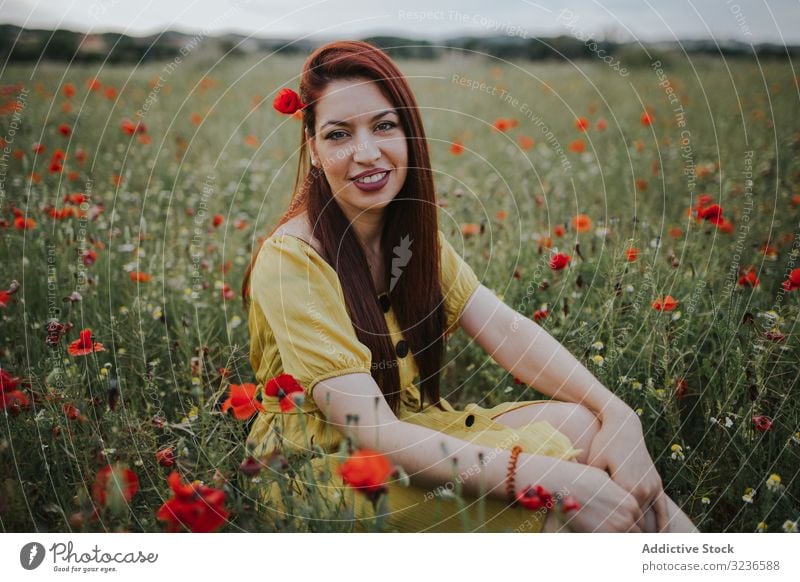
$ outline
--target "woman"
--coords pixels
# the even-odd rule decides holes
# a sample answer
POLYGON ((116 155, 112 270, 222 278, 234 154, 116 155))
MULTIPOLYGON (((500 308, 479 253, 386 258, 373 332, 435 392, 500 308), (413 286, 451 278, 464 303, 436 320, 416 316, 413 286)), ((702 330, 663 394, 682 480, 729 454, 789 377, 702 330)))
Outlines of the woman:
MULTIPOLYGON (((641 425, 636 414, 589 373, 568 351, 530 319, 520 317, 482 284, 441 233, 425 135, 417 105, 404 76, 386 54, 366 42, 334 42, 316 50, 304 63, 299 95, 285 89, 275 104, 284 113, 301 110, 303 130, 295 193, 287 213, 255 253, 243 283, 243 298, 249 307, 252 364, 260 386, 281 373, 292 375, 306 389, 302 410, 281 415, 277 397, 262 395, 265 412, 258 415, 248 439, 256 455, 265 455, 281 447, 321 447, 326 454, 337 450, 346 432, 362 447, 379 451, 410 474, 411 486, 389 485, 389 523, 404 531, 451 531, 460 528, 458 505, 432 494, 458 486, 470 501, 482 495, 486 530, 542 531, 542 513, 528 511, 513 502, 525 486, 539 486, 575 498, 581 506, 568 514, 568 528, 579 531, 697 531, 691 522, 666 494, 644 444, 641 425), (446 338, 459 326, 515 377, 560 401, 510 402, 488 409, 472 404, 457 411, 438 392, 446 338), (448 515, 438 515, 439 503, 450 507, 448 515)), ((272 507, 282 508, 276 485, 269 495, 272 507)), ((326 494, 334 495, 339 482, 335 478, 326 494)), ((365 509, 360 496, 356 516, 365 509)))

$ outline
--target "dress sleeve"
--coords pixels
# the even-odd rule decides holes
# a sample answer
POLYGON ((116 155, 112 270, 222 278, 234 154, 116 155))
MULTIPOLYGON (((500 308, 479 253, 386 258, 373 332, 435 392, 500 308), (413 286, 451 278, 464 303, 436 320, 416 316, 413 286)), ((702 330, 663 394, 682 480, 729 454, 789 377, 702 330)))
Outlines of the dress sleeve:
POLYGON ((473 270, 451 245, 441 230, 439 230, 441 274, 442 290, 445 305, 447 333, 453 333, 458 326, 458 321, 469 299, 475 290, 480 286, 480 282, 473 270))
POLYGON ((280 356, 284 373, 291 374, 306 390, 308 399, 318 381, 347 374, 363 372, 369 374, 371 369, 371 350, 359 340, 349 315, 337 273, 310 245, 289 234, 266 239, 259 253, 251 275, 253 300, 257 301, 274 336, 280 356))

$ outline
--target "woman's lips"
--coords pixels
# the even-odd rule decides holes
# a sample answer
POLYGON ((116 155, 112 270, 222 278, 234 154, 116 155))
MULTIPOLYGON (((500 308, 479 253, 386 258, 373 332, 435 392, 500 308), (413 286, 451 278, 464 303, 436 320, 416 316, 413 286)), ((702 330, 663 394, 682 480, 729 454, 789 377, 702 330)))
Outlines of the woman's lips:
POLYGON ((363 191, 370 192, 374 191, 379 190, 385 186, 388 182, 390 175, 391 171, 387 170, 383 178, 378 181, 374 182, 368 183, 361 182, 357 180, 353 180, 354 185, 358 188, 363 191))

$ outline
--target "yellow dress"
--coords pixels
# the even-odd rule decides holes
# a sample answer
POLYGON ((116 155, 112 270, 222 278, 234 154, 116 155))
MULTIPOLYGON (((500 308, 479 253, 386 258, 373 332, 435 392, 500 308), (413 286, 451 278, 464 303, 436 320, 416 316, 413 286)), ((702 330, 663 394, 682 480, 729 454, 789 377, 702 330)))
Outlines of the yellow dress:
MULTIPOLYGON (((336 272, 306 241, 286 233, 269 237, 262 246, 251 274, 251 301, 249 314, 250 358, 266 412, 257 414, 248 438, 256 457, 280 450, 277 428, 284 448, 306 450, 317 445, 329 454, 338 451, 343 435, 327 423, 311 394, 318 381, 350 373, 371 373, 371 351, 359 341, 346 309, 343 292, 336 272), (281 373, 292 374, 306 390, 303 412, 281 413, 276 398, 263 395, 264 383, 281 373)), ((403 357, 397 356, 402 392, 398 418, 500 451, 520 444, 524 452, 571 460, 582 452, 547 422, 535 422, 521 428, 512 428, 494 421, 501 413, 545 401, 507 402, 488 409, 471 403, 460 412, 442 397, 443 411, 429 404, 419 412, 420 392, 415 382, 419 373, 410 351, 403 357)), ((466 524, 481 520, 481 531, 541 531, 542 515, 487 497, 481 503, 468 497, 466 505, 419 487, 389 484, 387 523, 394 529, 407 532, 462 531, 466 524)), ((443 292, 448 334, 456 330, 462 309, 481 282, 439 230, 443 292)), ((331 499, 350 499, 356 519, 372 517, 375 508, 359 494, 348 496, 328 454, 312 461, 316 471, 330 479, 320 492, 331 499)), ((387 296, 380 299, 394 346, 403 338, 387 296)), ((264 499, 270 511, 284 511, 277 483, 264 499)), ((444 488, 453 490, 453 482, 444 488)))

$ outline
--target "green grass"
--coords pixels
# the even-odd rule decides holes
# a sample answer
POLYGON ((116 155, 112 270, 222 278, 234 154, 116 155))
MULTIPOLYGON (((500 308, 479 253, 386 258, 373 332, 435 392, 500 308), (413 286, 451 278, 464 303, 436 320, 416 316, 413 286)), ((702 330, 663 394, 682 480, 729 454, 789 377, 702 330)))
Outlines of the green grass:
MULTIPOLYGON (((660 78, 652 67, 635 68, 624 78, 599 62, 549 64, 499 63, 466 58, 435 62, 401 62, 422 109, 442 211, 441 227, 461 252, 460 225, 482 222, 484 233, 464 239, 463 254, 483 282, 527 318, 545 303, 551 315, 541 323, 609 388, 641 413, 647 444, 668 491, 704 531, 754 532, 762 520, 772 532, 799 514, 800 418, 797 402, 799 292, 783 292, 781 285, 796 264, 800 233, 800 136, 797 82, 787 63, 673 58, 660 78), (685 215, 701 193, 711 194, 733 226, 731 234, 685 215), (550 271, 548 250, 538 248, 542 235, 574 258, 568 271, 550 271), (507 90, 509 100, 453 83, 453 73, 507 90), (754 289, 737 285, 739 266, 756 268, 761 285, 754 289), (654 298, 668 294, 681 302, 675 311, 660 313, 650 307, 654 298), (582 212, 594 221, 590 232, 574 233, 570 220, 582 212), (761 413, 775 421, 770 431, 757 432, 750 418, 761 413), (516 118, 518 125, 504 133, 491 130, 495 118, 516 118), (593 126, 584 136, 574 126, 576 116, 586 116, 593 126), (637 262, 626 263, 624 251, 630 244, 641 250, 637 262), (779 473, 784 489, 769 492, 766 480, 779 473), (786 337, 779 343, 764 336, 775 324, 786 337), (771 260, 758 251, 767 240, 778 252, 771 260), (586 153, 570 152, 569 143, 585 138, 586 153), (467 147, 459 157, 448 152, 455 139, 467 147), (527 152, 518 146, 521 135, 536 140, 527 152), (681 378, 687 383, 685 397, 676 398, 675 388, 681 378), (653 125, 639 123, 645 106, 652 113, 653 125), (748 486, 756 490, 752 504, 741 499, 748 486), (670 103, 664 78, 681 101, 670 103), (671 458, 675 444, 682 446, 684 460, 671 458), (568 226, 562 238, 552 234, 558 224, 568 226), (602 117, 608 125, 602 133, 594 125, 602 117)), ((223 531, 294 531, 338 529, 324 519, 337 513, 311 496, 291 499, 297 519, 274 521, 255 512, 255 490, 272 479, 265 472, 254 478, 240 472, 248 427, 219 412, 229 384, 254 381, 248 358, 247 318, 237 298, 221 300, 225 284, 237 295, 256 237, 264 235, 290 200, 300 123, 271 109, 272 93, 284 85, 295 87, 301 59, 249 59, 214 62, 186 61, 167 73, 162 64, 94 69, 43 63, 36 69, 7 67, 2 82, 22 84, 28 90, 16 123, 9 109, 0 121, 9 152, 23 150, 24 158, 4 157, 5 182, 0 204, 7 227, 0 230, 3 289, 16 279, 22 286, 1 311, 0 367, 30 382, 25 391, 33 406, 0 421, 0 523, 4 531, 70 531, 79 526, 77 513, 89 511, 93 479, 106 460, 122 462, 138 474, 140 488, 130 503, 104 510, 99 521, 83 520, 84 531, 162 531, 154 513, 169 495, 165 469, 154 458, 159 447, 174 446, 177 465, 189 477, 225 489, 230 518, 223 531), (46 205, 62 208, 65 194, 87 193, 96 219, 50 218, 46 205), (87 327, 107 349, 87 357, 70 357, 65 346, 87 327), (75 324, 54 350, 47 346, 45 324, 51 316, 75 324), (119 129, 146 104, 147 145, 119 129), (119 92, 112 100, 85 87, 93 76, 119 92), (47 170, 56 147, 68 154, 63 173, 47 170), (14 207, 37 222, 31 230, 14 229, 14 207), (83 269, 81 250, 95 249, 97 262, 83 269), (70 421, 62 410, 69 402, 86 418, 70 421), (132 282, 128 270, 150 273, 150 282, 132 282), (68 101, 59 87, 74 82, 77 94, 68 101), (72 127, 70 138, 58 134, 62 122, 72 127), (38 157, 30 150, 36 141, 47 147, 38 157), (88 153, 84 165, 75 160, 78 148, 88 153), (225 217, 220 227, 210 224, 215 213, 225 217), (76 290, 81 301, 64 300, 76 290)), ((485 405, 541 397, 531 388, 519 385, 461 332, 452 337, 442 391, 456 405, 479 400, 485 405)), ((308 469, 307 457, 290 457, 291 470, 302 477, 308 469)))

